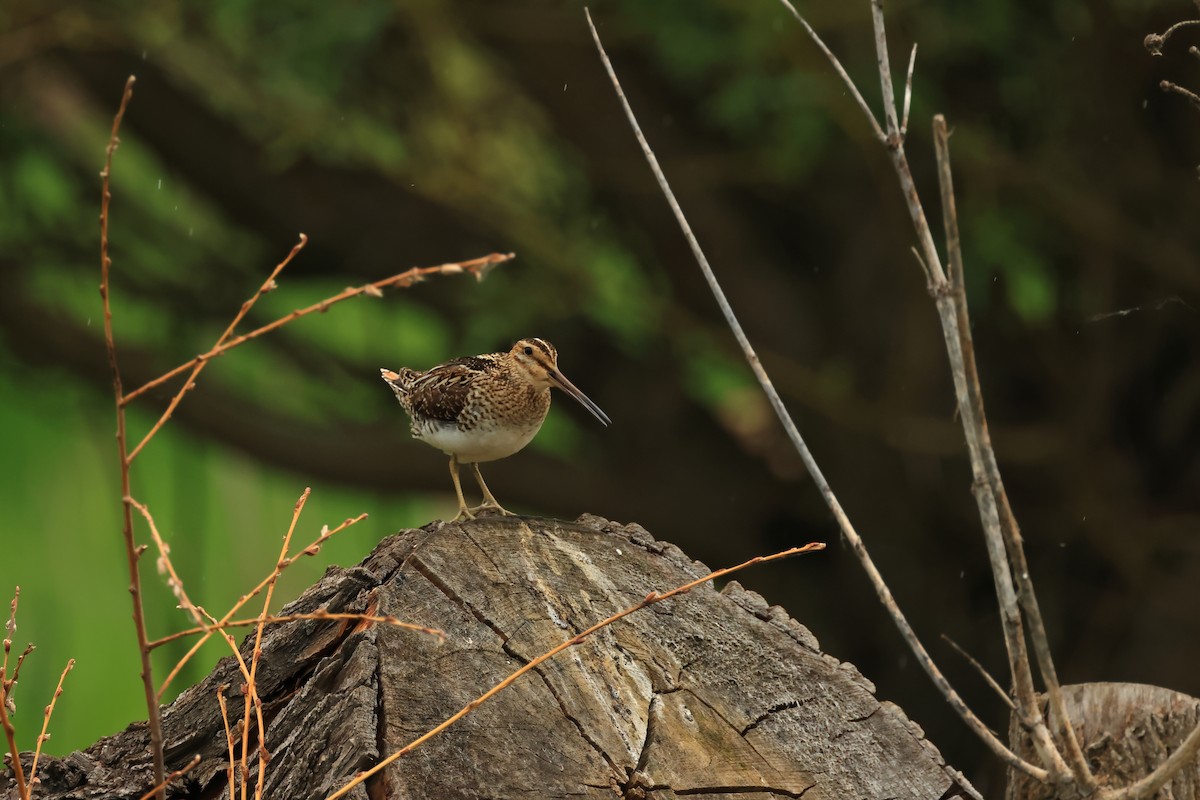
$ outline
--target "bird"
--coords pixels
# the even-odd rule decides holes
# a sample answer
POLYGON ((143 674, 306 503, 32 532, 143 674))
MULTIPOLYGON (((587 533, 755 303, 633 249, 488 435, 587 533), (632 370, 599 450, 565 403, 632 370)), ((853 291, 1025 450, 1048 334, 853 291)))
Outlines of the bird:
POLYGON ((523 449, 537 434, 547 415, 551 402, 551 387, 557 387, 576 400, 606 427, 612 422, 603 410, 564 376, 558 366, 558 353, 554 346, 542 338, 522 338, 506 352, 456 358, 422 372, 408 368, 380 370, 381 375, 411 419, 411 436, 444 452, 450 458, 449 467, 460 510, 454 519, 475 519, 475 512, 495 508, 501 515, 513 515, 499 504, 485 483, 478 464, 505 458, 523 449), (459 477, 459 464, 469 464, 483 495, 483 504, 473 508, 467 508, 459 477))

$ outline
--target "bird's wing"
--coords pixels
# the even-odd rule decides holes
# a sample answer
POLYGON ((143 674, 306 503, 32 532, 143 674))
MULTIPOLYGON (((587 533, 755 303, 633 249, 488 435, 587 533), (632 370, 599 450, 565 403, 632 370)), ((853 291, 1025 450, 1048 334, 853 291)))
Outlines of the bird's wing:
POLYGON ((487 371, 492 363, 486 359, 475 357, 467 357, 450 361, 430 369, 413 380, 408 391, 408 402, 415 416, 451 423, 457 422, 468 402, 472 383, 480 373, 487 371))

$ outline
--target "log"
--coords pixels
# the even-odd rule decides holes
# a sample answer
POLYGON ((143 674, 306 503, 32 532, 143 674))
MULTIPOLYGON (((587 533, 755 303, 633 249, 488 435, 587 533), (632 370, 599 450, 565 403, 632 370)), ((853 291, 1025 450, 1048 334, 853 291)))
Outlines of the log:
MULTIPOLYGON (((1178 748, 1200 722, 1200 700, 1165 688, 1140 684, 1099 682, 1062 686, 1066 707, 1090 767, 1103 787, 1116 788, 1130 785, 1148 774, 1178 748)), ((1080 795, 1067 789, 1037 782, 1016 772, 1010 774, 1006 800, 1076 800, 1080 795)), ((1154 800, 1200 800, 1200 759, 1194 759, 1153 796, 1154 800)), ((1014 714, 1010 722, 1009 736, 1015 750, 1027 760, 1037 762, 1033 744, 1014 714)), ((1042 714, 1046 714, 1046 698, 1042 696, 1042 714)))
MULTIPOLYGON (((440 734, 349 793, 359 800, 390 798, 721 798, 913 798, 932 800, 976 796, 897 706, 875 699, 872 685, 853 666, 822 653, 809 630, 734 581, 717 590, 710 584, 640 610, 547 661, 440 734)), ((487 517, 461 523, 437 522, 387 538, 358 567, 331 569, 282 613, 343 612, 387 614, 445 631, 445 640, 384 624, 325 620, 296 621, 267 627, 256 684, 264 705, 269 755, 263 797, 290 800, 326 797, 358 773, 426 732, 527 662, 621 608, 709 573, 707 568, 640 528, 586 515, 573 523, 522 517, 487 517)), ((185 691, 162 712, 168 769, 177 769, 199 753, 201 763, 171 788, 175 797, 228 798, 227 745, 216 695, 223 690, 233 718, 241 717, 243 680, 231 655, 201 683, 185 691)), ((42 762, 35 798, 138 798, 152 786, 147 729, 139 722, 83 751, 42 762)), ((250 797, 257 774, 257 742, 250 741, 250 797)), ((821 564, 793 562, 798 577, 821 564)), ((241 651, 249 660, 254 641, 249 636, 241 651)), ((0 797, 12 787, 0 777, 0 797)))

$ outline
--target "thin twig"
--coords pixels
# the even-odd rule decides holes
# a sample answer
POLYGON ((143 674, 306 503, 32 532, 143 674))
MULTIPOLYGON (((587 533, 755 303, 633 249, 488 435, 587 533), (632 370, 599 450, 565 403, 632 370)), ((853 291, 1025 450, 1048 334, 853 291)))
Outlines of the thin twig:
MULTIPOLYGON (((278 569, 270 578, 267 585, 263 605, 256 628, 254 645, 248 680, 251 685, 255 685, 257 669, 262 653, 261 646, 263 634, 277 580, 281 573, 278 569)), ((294 506, 293 516, 283 540, 277 564, 286 560, 293 534, 303 509, 311 493, 311 487, 306 487, 294 506)), ((265 729, 260 733, 259 746, 259 766, 255 798, 261 798, 265 772, 265 767, 268 756, 265 743, 265 729)), ((245 760, 247 756, 248 727, 243 729, 242 752, 243 774, 245 774, 245 760)), ((247 697, 243 718, 249 717, 249 697, 247 697)), ((247 788, 243 785, 243 797, 247 788)))
MULTIPOLYGON (((208 625, 209 629, 180 660, 169 673, 158 691, 160 696, 166 691, 172 681, 219 627, 228 623, 242 606, 264 589, 277 573, 285 569, 302 557, 316 555, 320 550, 324 542, 355 524, 367 518, 368 514, 364 513, 356 517, 345 521, 334 529, 325 529, 318 538, 296 554, 277 564, 274 570, 249 592, 243 595, 226 614, 214 625, 208 625)), ((165 640, 157 640, 155 647, 165 642, 165 640)))
POLYGON ((887 46, 883 12, 883 0, 871 0, 871 4, 877 64, 884 110, 886 142, 891 149, 902 148, 902 141, 899 137, 899 129, 890 62, 889 50, 887 46))
POLYGON ((229 788, 229 799, 233 800, 235 796, 235 778, 234 767, 235 761, 234 748, 235 740, 229 724, 227 705, 224 694, 229 687, 227 683, 217 688, 217 698, 220 709, 228 747, 228 755, 227 776, 229 788))
POLYGON ((148 800, 160 790, 165 790, 166 786, 172 781, 184 775, 189 772, 201 763, 201 756, 197 753, 190 762, 182 768, 174 771, 167 775, 162 784, 151 789, 139 798, 139 800, 148 800))
POLYGON ((919 245, 928 270, 933 276, 935 286, 945 285, 945 276, 941 260, 933 240, 903 147, 903 138, 899 130, 890 66, 882 6, 882 0, 871 0, 874 34, 881 89, 883 95, 886 129, 883 141, 888 150, 915 229, 919 245))
POLYGON ((976 485, 991 495, 981 499, 990 556, 1004 615, 1011 618, 1006 639, 1011 657, 1019 661, 1012 675, 1022 719, 1033 726, 1034 742, 1052 770, 1057 767, 1054 751, 1037 706, 1019 613, 1010 604, 1012 573, 1016 573, 1017 598, 1029 621, 1029 636, 1048 695, 1052 721, 1064 737, 1066 762, 1079 786, 1094 789, 1096 784, 1071 723, 1054 666, 1049 643, 1024 552, 1020 532, 1002 481, 988 427, 971 331, 949 149, 949 133, 943 115, 934 116, 933 128, 950 272, 950 291, 938 294, 937 303, 948 345, 956 385, 966 389, 965 397, 959 396, 960 415, 968 443, 976 485), (998 550, 990 541, 1001 536, 1004 546, 998 550))
POLYGON ((469 703, 437 726, 390 755, 368 770, 359 773, 350 781, 324 800, 333 800, 345 796, 351 789, 451 726, 508 686, 552 657, 571 647, 579 644, 592 634, 635 612, 656 603, 687 592, 710 581, 717 580, 751 566, 805 553, 819 551, 825 548, 825 543, 815 542, 767 556, 759 556, 735 566, 714 571, 700 578, 684 584, 664 593, 651 592, 641 601, 624 609, 593 625, 572 638, 563 642, 523 665, 499 683, 469 703))
POLYGON ((941 638, 948 644, 976 670, 988 685, 1007 706, 1010 710, 1015 711, 1016 707, 1009 695, 978 661, 946 634, 942 634, 941 638))
POLYGON ((1144 45, 1153 56, 1161 56, 1163 47, 1168 39, 1181 28, 1194 25, 1200 25, 1200 20, 1184 20, 1173 25, 1161 34, 1152 33, 1146 36, 1144 41, 1144 45))
MULTIPOLYGON (((117 437, 122 498, 131 497, 127 435, 122 381, 117 357, 110 300, 110 266, 108 232, 111 195, 110 184, 112 160, 119 143, 119 129, 130 100, 135 77, 131 75, 127 80, 117 113, 114 118, 106 153, 105 166, 101 173, 102 193, 100 222, 101 232, 101 293, 103 308, 105 341, 113 381, 117 423, 117 437)), ((165 778, 161 713, 156 696, 142 600, 140 575, 138 563, 140 553, 134 541, 132 507, 123 499, 123 537, 130 583, 130 592, 141 666, 140 674, 147 707, 153 774, 156 784, 162 784, 165 778)), ((165 800, 165 788, 156 792, 158 800, 165 800)))
MULTIPOLYGON (((229 339, 236 327, 251 309, 258 299, 276 287, 275 279, 307 243, 307 236, 301 232, 298 244, 293 246, 289 253, 273 270, 256 293, 244 303, 237 314, 218 339, 213 349, 219 348, 229 339)), ((146 445, 170 418, 186 393, 193 387, 196 379, 208 363, 207 359, 195 363, 190 374, 160 417, 129 455, 129 460, 133 461, 146 445)), ((126 396, 124 404, 128 404, 130 398, 126 396)))
MULTIPOLYGON (((152 538, 159 552, 158 564, 160 572, 165 572, 168 576, 167 584, 182 608, 188 612, 199 625, 204 626, 206 621, 197 607, 190 599, 187 594, 181 579, 175 570, 169 556, 170 548, 163 540, 147 507, 130 496, 127 500, 147 521, 152 538)), ((149 642, 151 650, 157 646, 155 642, 149 642)))
POLYGON ((75 659, 69 659, 61 675, 55 690, 49 703, 44 710, 44 718, 40 734, 37 738, 30 773, 31 783, 37 781, 37 767, 44 743, 50 736, 47 732, 50 719, 58 699, 63 692, 63 686, 66 676, 73 668, 75 664, 75 659))
POLYGON ((0 667, 0 674, 7 674, 8 665, 12 642, 12 637, 16 629, 16 616, 19 604, 20 587, 15 585, 13 598, 10 603, 10 615, 5 626, 5 636, 3 640, 3 661, 0 667))
POLYGON ((278 624, 308 620, 322 621, 329 620, 351 621, 374 624, 384 624, 434 636, 444 641, 445 636, 444 631, 403 621, 393 615, 378 615, 366 613, 342 612, 330 612, 319 609, 314 612, 242 619, 211 625, 198 626, 167 635, 150 643, 152 648, 157 648, 173 641, 195 635, 234 628, 255 626, 261 621, 267 624, 278 624))
POLYGON ((11 702, 11 685, 15 684, 18 680, 21 668, 27 656, 37 648, 33 643, 28 643, 26 647, 18 657, 16 664, 12 671, 11 676, 8 680, 10 694, 9 698, 11 702))
POLYGON ((964 702, 937 667, 899 608, 815 460, 786 409, 730 306, 656 159, 643 134, 588 14, 588 22, 599 53, 635 136, 662 190, 726 320, 749 364, 844 536, 862 565, 882 602, 922 666, 946 699, 973 732, 1004 761, 1038 780, 1045 778, 1046 771, 1021 759, 998 739, 964 702))
POLYGON ((854 82, 849 76, 837 58, 818 35, 808 22, 797 10, 789 0, 780 0, 805 30, 821 52, 825 55, 870 123, 875 137, 882 143, 886 142, 886 137, 877 119, 854 82))
MULTIPOLYGON (((243 692, 256 713, 256 721, 258 729, 259 743, 261 747, 265 738, 266 728, 262 712, 262 703, 257 691, 257 687, 251 676, 250 670, 232 636, 222 631, 221 635, 238 663, 239 669, 244 681, 243 692)), ((243 728, 243 755, 241 762, 242 796, 244 800, 247 789, 247 767, 245 758, 246 738, 248 734, 248 721, 250 708, 248 705, 241 721, 243 728)), ((210 620, 215 624, 216 620, 210 616, 210 620)), ((229 800, 234 800, 232 794, 229 800)))
POLYGON ((237 346, 283 326, 299 318, 315 312, 323 312, 336 303, 362 295, 379 296, 383 289, 395 287, 405 288, 434 275, 450 275, 468 273, 480 280, 493 268, 516 257, 514 253, 501 254, 494 253, 487 256, 464 261, 423 268, 413 268, 385 279, 358 287, 348 288, 337 294, 305 308, 295 310, 274 321, 247 333, 233 338, 154 379, 125 396, 126 403, 197 365, 222 355, 237 346))
POLYGON ((1200 111, 1200 95, 1180 85, 1167 80, 1160 81, 1160 87, 1163 91, 1168 92, 1175 93, 1185 98, 1192 105, 1200 111))
MULTIPOLYGON (((952 295, 906 155, 897 120, 882 0, 871 0, 872 21, 881 89, 884 100, 888 149, 928 271, 933 277, 933 291, 953 376, 957 400, 975 481, 975 495, 983 526, 1002 616, 1014 687, 1023 722, 1030 727, 1034 746, 1048 771, 1046 778, 1055 782, 1066 774, 1067 767, 1040 715, 1033 712, 1036 707, 1030 665, 1026 652, 1020 616, 1015 600, 1009 563, 1005 553, 1007 541, 1001 535, 1002 522, 997 506, 1000 500, 987 476, 985 451, 990 453, 990 441, 984 442, 983 418, 975 414, 964 366, 964 344, 952 295)), ((1071 769, 1080 785, 1088 786, 1092 777, 1080 760, 1070 757, 1071 769)))
POLYGON ((14 590, 14 595, 10 605, 10 615, 5 627, 6 633, 3 643, 3 663, 0 667, 0 723, 5 733, 19 800, 28 800, 29 794, 20 758, 20 752, 15 739, 15 729, 9 717, 10 692, 16 681, 15 668, 13 678, 8 678, 7 672, 13 634, 16 629, 16 616, 19 603, 20 589, 18 585, 14 590))

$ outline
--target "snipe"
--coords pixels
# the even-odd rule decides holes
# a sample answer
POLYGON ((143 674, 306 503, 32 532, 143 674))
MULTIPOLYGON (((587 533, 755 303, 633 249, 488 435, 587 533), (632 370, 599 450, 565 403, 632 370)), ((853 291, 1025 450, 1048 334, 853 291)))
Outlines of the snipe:
POLYGON ((454 359, 423 372, 405 368, 395 372, 381 368, 381 375, 411 418, 411 435, 446 453, 459 505, 458 519, 491 507, 506 515, 511 514, 496 501, 483 479, 478 463, 506 458, 522 449, 533 439, 543 423, 551 404, 550 387, 557 387, 572 396, 606 426, 612 422, 604 412, 559 371, 555 347, 541 338, 528 338, 517 341, 509 351, 454 359), (469 464, 484 496, 482 505, 469 509, 465 503, 458 472, 459 464, 469 464))

